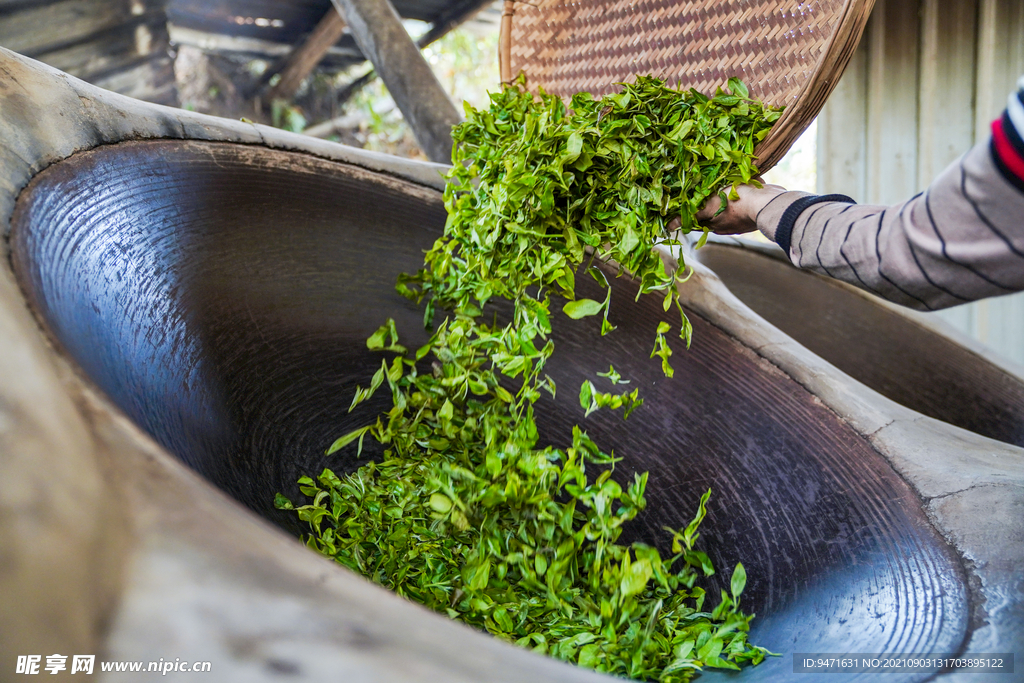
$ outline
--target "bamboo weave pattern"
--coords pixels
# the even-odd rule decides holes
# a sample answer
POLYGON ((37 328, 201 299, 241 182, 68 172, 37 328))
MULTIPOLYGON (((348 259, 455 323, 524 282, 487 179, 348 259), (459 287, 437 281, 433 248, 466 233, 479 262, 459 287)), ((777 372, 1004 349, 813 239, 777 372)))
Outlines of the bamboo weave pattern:
POLYGON ((711 94, 731 76, 740 76, 749 86, 753 95, 772 105, 792 105, 817 66, 846 4, 843 0, 780 1, 756 0, 724 0, 715 3, 673 0, 541 0, 536 4, 516 2, 510 49, 512 73, 526 72, 531 90, 540 86, 550 93, 565 97, 582 90, 598 95, 614 91, 616 82, 630 81, 638 74, 652 74, 677 85, 711 94))

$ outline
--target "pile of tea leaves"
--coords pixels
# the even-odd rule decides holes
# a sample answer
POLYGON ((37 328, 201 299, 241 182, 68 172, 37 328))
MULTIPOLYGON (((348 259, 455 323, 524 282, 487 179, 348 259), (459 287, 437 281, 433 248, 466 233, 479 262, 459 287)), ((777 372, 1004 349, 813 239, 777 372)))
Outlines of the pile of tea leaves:
MULTIPOLYGON (((327 468, 316 480, 305 476, 298 482, 309 503, 297 506, 279 493, 274 503, 310 525, 307 545, 406 597, 510 641, 586 667, 638 679, 681 682, 703 667, 733 668, 761 661, 768 651, 746 642, 751 617, 739 609, 747 575, 738 563, 729 590, 709 599, 697 581, 715 572, 708 557, 695 546, 711 491, 700 498, 694 519, 685 529, 670 530, 671 557, 644 543, 618 544, 623 527, 645 508, 646 472, 623 484, 613 478, 615 460, 576 426, 566 449, 540 444, 534 406, 557 387, 543 370, 552 353, 552 296, 566 300, 562 311, 573 319, 599 315, 602 335, 612 331, 608 280, 596 261, 616 263, 640 282, 640 293, 662 292, 666 312, 674 303, 680 315, 679 336, 689 345, 691 331, 675 288, 684 268, 669 272, 652 247, 657 243, 677 244, 668 224, 679 216, 683 233, 698 227, 694 216, 712 193, 727 199, 731 188, 756 176, 753 151, 780 113, 753 100, 736 78, 713 97, 673 89, 653 78, 639 78, 616 94, 595 99, 584 93, 574 96, 569 110, 554 96, 532 96, 519 82, 493 95, 488 110, 466 109, 467 120, 452 132, 456 145, 444 197, 449 220, 418 273, 400 277, 398 291, 423 305, 430 340, 417 350, 403 347, 391 319, 366 341, 384 356, 368 387, 357 389, 350 410, 380 390, 391 393, 392 408, 373 423, 337 439, 328 454, 347 448, 360 453, 367 434, 385 447, 382 458, 340 478, 327 468), (593 277, 608 290, 603 301, 575 298, 576 277, 593 277), (511 303, 512 313, 502 322, 483 308, 499 298, 511 303)), ((611 367, 580 387, 580 404, 588 412, 604 408, 643 412, 640 394, 611 367)), ((669 324, 650 330, 665 373, 671 378, 669 324)))

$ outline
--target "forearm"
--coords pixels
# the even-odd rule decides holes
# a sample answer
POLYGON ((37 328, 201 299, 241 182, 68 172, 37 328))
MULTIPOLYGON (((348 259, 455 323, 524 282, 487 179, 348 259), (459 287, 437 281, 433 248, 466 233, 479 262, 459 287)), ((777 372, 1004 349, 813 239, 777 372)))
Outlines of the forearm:
POLYGON ((889 207, 833 202, 811 203, 795 216, 786 210, 813 202, 806 193, 787 192, 772 200, 757 216, 758 229, 786 249, 794 264, 845 281, 896 302, 922 310, 943 308, 990 296, 1024 290, 1024 194, 998 166, 988 143, 977 146, 940 175, 927 191, 903 203, 889 207))

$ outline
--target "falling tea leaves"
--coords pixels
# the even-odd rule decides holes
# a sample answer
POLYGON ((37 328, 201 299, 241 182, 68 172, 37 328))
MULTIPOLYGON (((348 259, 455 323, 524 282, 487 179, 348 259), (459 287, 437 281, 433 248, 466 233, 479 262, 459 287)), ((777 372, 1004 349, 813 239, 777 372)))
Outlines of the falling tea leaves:
MULTIPOLYGON (((753 150, 780 113, 753 100, 738 78, 713 97, 674 90, 655 79, 642 77, 601 100, 580 92, 568 109, 558 97, 530 95, 520 82, 492 95, 489 109, 467 108, 467 119, 452 132, 456 144, 444 197, 449 220, 418 273, 400 277, 396 290, 424 306, 425 325, 441 317, 426 344, 412 353, 400 344, 395 321, 389 320, 366 341, 367 348, 386 355, 367 388, 357 388, 350 411, 380 391, 390 391, 393 406, 371 424, 341 436, 328 451, 333 454, 369 436, 385 447, 382 457, 341 478, 326 468, 317 479, 300 478, 300 490, 310 502, 299 506, 278 493, 274 506, 295 512, 310 528, 307 545, 404 596, 512 642, 589 668, 639 679, 682 682, 704 667, 732 668, 761 661, 768 651, 746 642, 751 617, 738 609, 747 574, 739 563, 713 611, 705 611, 706 595, 697 580, 715 573, 709 557, 695 546, 711 491, 701 496, 694 519, 684 530, 670 529, 671 557, 644 543, 619 544, 622 527, 645 509, 646 472, 623 484, 612 478, 616 457, 603 451, 579 426, 573 427, 570 447, 540 445, 534 405, 557 388, 544 369, 552 353, 552 296, 565 301, 561 312, 577 321, 601 314, 601 335, 610 333, 611 290, 606 275, 593 261, 611 263, 640 282, 640 293, 664 292, 664 310, 677 306, 680 336, 688 346, 692 331, 675 288, 686 268, 669 273, 653 246, 680 244, 668 225, 678 216, 684 233, 699 228, 694 215, 713 194, 727 199, 732 187, 756 177, 753 150), (577 277, 592 277, 607 290, 603 301, 575 297, 577 277), (511 318, 501 322, 482 313, 497 298, 512 302, 511 318)), ((620 393, 600 390, 599 384, 629 384, 613 367, 580 385, 579 403, 587 415, 600 408, 623 409, 624 419, 644 405, 638 389, 620 393)), ((672 378, 669 322, 661 321, 652 332, 664 374, 672 378)))

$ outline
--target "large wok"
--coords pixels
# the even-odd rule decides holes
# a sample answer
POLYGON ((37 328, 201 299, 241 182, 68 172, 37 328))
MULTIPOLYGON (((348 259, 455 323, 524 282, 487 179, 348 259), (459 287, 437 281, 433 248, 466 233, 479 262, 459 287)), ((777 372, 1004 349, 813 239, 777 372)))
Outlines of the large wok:
MULTIPOLYGON (((391 289, 397 273, 414 269, 445 222, 436 167, 370 154, 267 129, 133 102, 101 91, 0 49, 0 219, 9 224, 10 271, 0 276, 0 333, 9 352, 0 361, 4 467, 0 481, 0 546, 8 559, 0 576, 0 624, 19 624, 17 636, 0 644, 1 665, 26 652, 102 651, 112 660, 212 660, 218 680, 260 681, 286 675, 307 680, 596 680, 596 675, 506 645, 402 600, 312 553, 295 540, 292 518, 271 509, 275 491, 296 495, 295 478, 327 467, 351 471, 360 461, 323 452, 335 437, 372 419, 380 403, 346 414, 355 385, 366 382, 378 361, 362 341, 389 316, 408 340, 422 338, 421 313, 391 289)), ((724 577, 742 560, 750 577, 743 604, 757 614, 751 640, 783 654, 741 674, 743 680, 815 680, 792 671, 795 652, 1010 652, 1023 642, 1020 576, 1024 466, 1021 449, 970 433, 902 407, 852 379, 758 317, 702 268, 683 292, 695 328, 693 348, 675 351, 676 378, 667 381, 649 356, 661 301, 644 297, 631 306, 636 287, 626 278, 614 281, 615 332, 602 339, 593 321, 558 318, 552 374, 563 391, 541 409, 542 437, 559 444, 576 421, 623 459, 619 473, 651 470, 649 505, 632 536, 655 544, 691 517, 700 492, 714 490, 702 540, 724 577), (583 419, 572 389, 610 363, 640 387, 647 403, 626 422, 609 413, 583 419)), ((891 680, 925 680, 929 674, 905 674, 891 680)))

